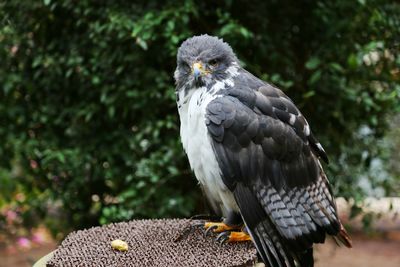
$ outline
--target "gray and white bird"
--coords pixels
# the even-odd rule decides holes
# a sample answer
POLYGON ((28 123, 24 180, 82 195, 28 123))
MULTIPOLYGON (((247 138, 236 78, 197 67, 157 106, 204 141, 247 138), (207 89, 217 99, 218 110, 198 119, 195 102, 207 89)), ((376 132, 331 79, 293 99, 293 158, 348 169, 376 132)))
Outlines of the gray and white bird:
POLYGON ((239 61, 230 46, 219 38, 206 35, 193 37, 183 42, 178 51, 177 66, 175 73, 177 102, 181 125, 180 130, 181 140, 192 169, 214 210, 225 218, 221 223, 206 222, 204 227, 223 234, 227 241, 252 240, 264 263, 270 266, 313 266, 313 244, 324 242, 327 233, 351 248, 351 241, 339 219, 331 188, 319 160, 329 161, 323 148, 313 135, 309 125, 304 117, 289 97, 279 89, 259 79, 241 67, 239 61), (244 232, 236 230, 244 223, 244 232))

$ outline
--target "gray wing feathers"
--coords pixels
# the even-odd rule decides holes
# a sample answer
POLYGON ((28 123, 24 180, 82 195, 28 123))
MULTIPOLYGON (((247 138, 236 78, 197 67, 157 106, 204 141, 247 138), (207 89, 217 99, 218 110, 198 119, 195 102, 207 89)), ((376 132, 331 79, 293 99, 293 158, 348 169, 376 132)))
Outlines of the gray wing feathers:
POLYGON ((268 256, 269 257, 268 262, 275 262, 278 264, 273 266, 291 266, 295 267, 294 261, 292 256, 288 254, 287 250, 284 247, 279 237, 274 231, 272 227, 268 223, 268 221, 264 221, 254 228, 254 232, 257 236, 261 237, 260 243, 264 251, 269 251, 268 256))
POLYGON ((231 88, 209 103, 206 109, 206 123, 221 170, 224 183, 232 191, 239 206, 244 220, 248 226, 256 245, 264 260, 275 266, 294 266, 294 259, 301 263, 302 253, 310 249, 313 243, 324 242, 326 233, 334 235, 341 231, 341 226, 336 213, 336 208, 328 182, 317 157, 327 160, 325 152, 313 135, 306 120, 290 99, 282 91, 269 85, 260 86, 252 89, 248 87, 252 79, 248 77, 242 81, 235 82, 235 88, 231 88), (256 211, 247 212, 250 206, 256 211))
POLYGON ((320 143, 316 139, 311 131, 308 123, 305 118, 291 100, 279 89, 267 84, 259 88, 255 92, 256 96, 255 103, 255 107, 265 115, 272 116, 293 127, 296 132, 304 141, 309 142, 314 152, 326 162, 328 162, 328 158, 325 151, 320 143))
POLYGON ((242 183, 239 183, 233 191, 235 198, 239 206, 244 220, 254 243, 264 262, 270 264, 270 266, 280 266, 285 267, 287 266, 294 267, 294 257, 279 234, 274 225, 271 221, 255 196, 251 189, 246 186, 242 183))
POLYGON ((282 189, 278 192, 271 184, 253 186, 253 190, 256 194, 257 198, 266 212, 271 218, 276 228, 282 236, 289 240, 294 240, 304 247, 308 247, 315 243, 320 243, 325 241, 325 235, 320 233, 322 229, 330 234, 335 234, 339 229, 338 219, 336 213, 335 206, 331 204, 330 200, 331 196, 326 194, 323 189, 325 185, 317 186, 321 183, 319 179, 318 182, 310 186, 303 188, 294 188, 287 191, 282 189))

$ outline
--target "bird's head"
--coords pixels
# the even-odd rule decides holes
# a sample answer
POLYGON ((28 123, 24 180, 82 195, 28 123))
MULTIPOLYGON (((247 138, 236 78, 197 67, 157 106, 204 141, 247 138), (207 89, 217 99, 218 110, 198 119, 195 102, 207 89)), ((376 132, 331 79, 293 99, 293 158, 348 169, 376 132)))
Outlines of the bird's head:
POLYGON ((177 88, 181 88, 184 84, 189 84, 190 88, 201 87, 226 78, 228 74, 228 68, 234 64, 238 64, 238 60, 231 47, 221 39, 207 35, 201 35, 192 37, 183 42, 178 51, 177 58, 177 67, 174 76, 177 84, 177 88))

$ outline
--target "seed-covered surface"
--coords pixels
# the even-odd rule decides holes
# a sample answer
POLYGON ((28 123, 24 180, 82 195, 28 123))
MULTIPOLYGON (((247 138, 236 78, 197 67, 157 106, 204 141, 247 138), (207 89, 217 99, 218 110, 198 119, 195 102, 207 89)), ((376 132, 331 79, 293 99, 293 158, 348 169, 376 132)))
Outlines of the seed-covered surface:
POLYGON ((46 267, 112 267, 139 266, 164 267, 194 266, 198 267, 245 266, 253 266, 257 259, 256 250, 251 242, 235 243, 220 245, 215 241, 215 235, 206 237, 199 228, 189 232, 190 226, 198 223, 201 221, 182 219, 162 219, 158 220, 137 220, 106 225, 70 233, 55 252, 51 260, 47 263, 46 267), (112 248, 109 243, 117 239, 125 240, 129 247, 128 251, 119 251, 112 248))

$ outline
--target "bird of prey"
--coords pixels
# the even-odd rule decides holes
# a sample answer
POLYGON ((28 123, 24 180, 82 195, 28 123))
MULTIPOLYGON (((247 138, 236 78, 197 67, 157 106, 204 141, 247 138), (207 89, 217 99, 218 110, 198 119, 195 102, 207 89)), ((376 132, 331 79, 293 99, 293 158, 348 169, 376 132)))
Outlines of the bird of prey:
POLYGON ((219 38, 207 35, 191 37, 183 42, 178 51, 177 58, 177 67, 175 73, 177 104, 181 123, 180 132, 182 143, 192 169, 214 210, 225 218, 222 222, 205 222, 204 227, 215 232, 223 232, 218 236, 228 242, 252 240, 262 260, 268 266, 299 266, 306 267, 313 266, 313 243, 323 243, 327 234, 332 236, 346 246, 351 248, 351 241, 338 217, 337 210, 331 188, 320 162, 329 160, 322 146, 314 136, 306 119, 288 96, 279 89, 261 80, 242 68, 238 59, 230 46, 219 38))

